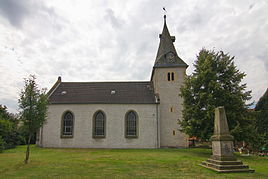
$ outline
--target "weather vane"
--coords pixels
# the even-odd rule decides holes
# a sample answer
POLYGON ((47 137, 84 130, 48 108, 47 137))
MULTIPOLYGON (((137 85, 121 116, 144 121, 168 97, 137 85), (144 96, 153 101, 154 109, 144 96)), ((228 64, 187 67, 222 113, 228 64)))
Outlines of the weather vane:
POLYGON ((164 18, 166 18, 166 14, 167 12, 165 7, 163 7, 164 13, 164 18))

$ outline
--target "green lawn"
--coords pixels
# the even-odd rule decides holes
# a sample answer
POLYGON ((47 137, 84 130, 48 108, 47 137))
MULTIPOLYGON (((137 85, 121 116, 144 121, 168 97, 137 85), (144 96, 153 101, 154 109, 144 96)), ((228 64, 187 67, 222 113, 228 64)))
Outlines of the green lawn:
POLYGON ((242 178, 268 178, 268 157, 242 157, 238 156, 238 158, 255 170, 255 173, 244 173, 220 174, 199 166, 202 161, 207 159, 210 155, 211 150, 207 149, 54 149, 38 148, 32 145, 31 150, 30 161, 28 165, 23 164, 26 146, 18 146, 17 148, 4 151, 4 153, 0 153, 0 178, 80 178, 242 178))

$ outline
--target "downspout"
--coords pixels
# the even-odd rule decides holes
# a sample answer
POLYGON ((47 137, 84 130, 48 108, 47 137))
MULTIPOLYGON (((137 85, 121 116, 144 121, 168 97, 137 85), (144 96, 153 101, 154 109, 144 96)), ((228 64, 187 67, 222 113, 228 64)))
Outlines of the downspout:
POLYGON ((40 142, 40 147, 43 147, 43 125, 41 128, 41 133, 40 131, 41 135, 40 133, 40 140, 39 138, 40 142))
POLYGON ((157 148, 160 148, 160 117, 159 106, 159 102, 160 100, 158 96, 156 96, 156 116, 157 130, 157 148))
POLYGON ((156 104, 156 113, 157 127, 157 148, 160 148, 160 144, 159 131, 160 133, 159 128, 159 109, 158 111, 159 107, 158 108, 159 104, 156 104))

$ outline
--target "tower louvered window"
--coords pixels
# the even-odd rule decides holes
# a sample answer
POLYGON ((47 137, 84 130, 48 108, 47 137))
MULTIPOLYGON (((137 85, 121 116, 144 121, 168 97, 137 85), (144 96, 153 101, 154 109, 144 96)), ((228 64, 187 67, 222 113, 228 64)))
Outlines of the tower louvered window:
POLYGON ((171 75, 171 81, 174 81, 174 72, 172 72, 171 75))
POLYGON ((167 76, 168 81, 172 80, 171 79, 171 75, 168 71, 167 76))
POLYGON ((175 76, 174 72, 168 72, 167 75, 167 80, 170 81, 175 81, 175 76))

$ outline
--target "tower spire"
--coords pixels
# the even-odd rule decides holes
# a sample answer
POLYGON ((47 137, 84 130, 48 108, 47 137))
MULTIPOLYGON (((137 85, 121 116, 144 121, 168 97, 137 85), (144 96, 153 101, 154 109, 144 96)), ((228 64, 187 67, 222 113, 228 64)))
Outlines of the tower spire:
MULTIPOLYGON (((159 36, 160 40, 159 46, 157 54, 155 61, 154 67, 170 67, 181 66, 188 67, 188 65, 178 56, 175 48, 173 42, 175 42, 175 36, 171 36, 168 29, 166 21, 166 13, 164 16, 164 24, 162 32, 159 36)), ((166 12, 165 8, 162 9, 166 12)))

